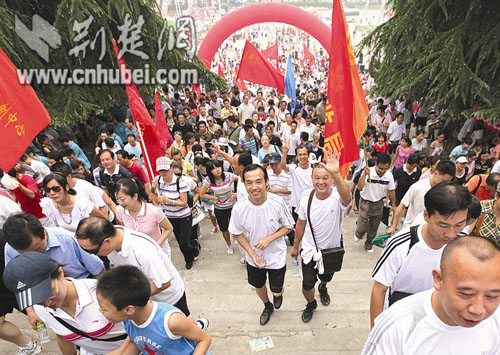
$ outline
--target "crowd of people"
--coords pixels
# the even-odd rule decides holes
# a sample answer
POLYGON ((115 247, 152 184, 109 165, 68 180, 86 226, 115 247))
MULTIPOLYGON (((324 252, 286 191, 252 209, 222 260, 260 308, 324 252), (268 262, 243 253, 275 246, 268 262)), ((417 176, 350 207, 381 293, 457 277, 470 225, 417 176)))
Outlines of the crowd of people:
POLYGON ((372 252, 381 221, 388 225, 386 245, 372 273, 374 283, 370 300, 370 316, 372 329, 363 354, 441 353, 443 338, 454 354, 498 351, 500 338, 496 310, 500 300, 500 278, 494 270, 499 261, 500 217, 500 138, 485 131, 482 119, 468 118, 458 134, 458 143, 448 121, 440 128, 440 112, 428 97, 420 100, 365 97, 370 108, 366 131, 358 143, 360 159, 353 163, 346 179, 341 176, 338 154, 324 148, 326 93, 319 87, 299 88, 296 104, 268 89, 244 93, 235 88, 222 93, 168 92, 162 106, 174 143, 151 165, 159 173, 150 181, 131 112, 126 105, 113 106, 79 126, 44 130, 10 171, 2 173, 0 193, 1 268, 5 267, 0 304, 0 338, 19 345, 18 354, 37 354, 41 347, 4 318, 15 308, 25 312, 34 330, 42 324, 54 331, 62 354, 75 354, 77 346, 82 354, 207 353, 211 342, 206 318, 191 320, 187 293, 178 268, 192 269, 202 250, 200 223, 206 215, 211 223, 211 233, 222 235, 228 255, 240 251, 249 282, 264 306, 258 322, 264 327, 283 303, 288 254, 302 273, 302 290, 306 305, 301 314, 302 322, 310 322, 318 305, 315 294, 316 284, 322 306, 331 304, 327 285, 343 265, 345 236, 364 243, 364 251, 372 252), (355 235, 348 236, 343 233, 343 218, 352 212, 358 214, 355 235), (171 262, 172 235, 184 259, 181 266, 171 262))

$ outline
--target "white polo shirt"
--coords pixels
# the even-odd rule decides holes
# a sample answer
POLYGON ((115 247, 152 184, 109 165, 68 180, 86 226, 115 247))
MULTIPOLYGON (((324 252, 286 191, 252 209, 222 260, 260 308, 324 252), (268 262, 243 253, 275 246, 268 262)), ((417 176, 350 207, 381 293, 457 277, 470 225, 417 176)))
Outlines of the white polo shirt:
POLYGON ((117 349, 125 340, 108 342, 95 341, 81 336, 74 333, 56 320, 54 316, 60 318, 75 328, 85 333, 94 338, 100 338, 104 339, 116 337, 126 333, 122 323, 111 324, 100 312, 96 296, 97 279, 68 279, 74 284, 78 298, 76 305, 75 319, 60 308, 55 310, 39 305, 33 305, 34 310, 43 322, 58 335, 65 340, 80 346, 83 354, 104 354, 117 349))
POLYGON ((394 122, 391 122, 388 128, 387 134, 390 135, 389 141, 392 142, 399 142, 401 139, 406 127, 403 123, 399 124, 398 125, 397 121, 392 121, 394 122))
POLYGON ((500 329, 499 310, 476 326, 468 328, 447 325, 437 316, 432 306, 432 295, 435 290, 433 288, 411 296, 399 301, 379 315, 375 320, 375 324, 361 354, 367 355, 407 354, 418 355, 447 355, 498 354, 500 347, 500 329))
POLYGON ((396 188, 393 176, 390 171, 386 171, 381 178, 377 173, 375 167, 369 168, 371 181, 367 176, 366 181, 363 188, 360 193, 361 197, 365 200, 373 202, 377 202, 386 197, 387 191, 394 190, 396 188))
MULTIPOLYGON (((229 230, 230 234, 239 235, 244 234, 253 249, 255 244, 263 238, 273 234, 283 227, 293 229, 294 221, 290 212, 282 198, 272 193, 267 193, 267 199, 262 205, 256 206, 249 199, 245 199, 237 202, 232 209, 229 230)), ((266 261, 265 269, 281 269, 286 265, 287 247, 284 237, 272 241, 264 251, 264 257, 266 261)), ((255 267, 252 259, 245 252, 245 256, 248 264, 255 267)))
POLYGON ((132 265, 138 267, 145 275, 148 279, 150 283, 154 283, 156 287, 160 288, 165 283, 170 282, 171 284, 168 288, 151 297, 152 300, 159 302, 165 302, 174 305, 183 296, 185 289, 183 281, 179 273, 168 257, 155 240, 143 233, 137 232, 126 227, 116 226, 116 228, 122 228, 124 233, 122 245, 120 251, 114 251, 108 255, 108 257, 112 266, 127 265, 132 265))

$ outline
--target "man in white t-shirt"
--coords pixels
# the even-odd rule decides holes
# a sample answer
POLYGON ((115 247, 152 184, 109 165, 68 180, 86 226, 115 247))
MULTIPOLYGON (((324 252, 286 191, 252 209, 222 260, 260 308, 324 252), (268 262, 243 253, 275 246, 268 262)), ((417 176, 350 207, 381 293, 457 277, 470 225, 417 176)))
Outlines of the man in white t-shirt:
POLYGON ((250 103, 249 102, 249 95, 245 94, 244 98, 243 96, 243 101, 238 108, 238 113, 239 121, 240 123, 244 123, 246 119, 250 119, 254 110, 254 106, 250 103))
POLYGON ((417 131, 416 134, 415 138, 412 139, 412 143, 411 147, 416 151, 414 152, 424 151, 427 149, 428 143, 424 136, 424 132, 422 131, 417 131))
POLYGON ((455 174, 455 165, 450 161, 440 161, 430 177, 420 180, 411 186, 404 196, 401 202, 395 210, 391 224, 387 231, 389 233, 393 234, 399 223, 399 221, 405 210, 407 211, 406 216, 404 220, 403 229, 409 228, 417 215, 424 211, 424 196, 432 187, 444 181, 451 181, 455 174))
POLYGON ((283 286, 285 277, 287 249, 284 236, 292 230, 294 222, 289 210, 281 197, 266 191, 268 180, 267 171, 260 165, 252 164, 244 168, 242 176, 248 195, 247 199, 237 201, 232 210, 229 231, 237 239, 239 244, 245 251, 247 266, 248 283, 256 288, 257 294, 263 303, 265 307, 260 317, 260 324, 264 325, 268 323, 274 310, 281 307, 283 299, 283 286), (268 276, 270 289, 273 294, 273 304, 269 300, 266 282, 268 276))
POLYGON ((396 120, 390 123, 387 132, 387 140, 389 143, 389 154, 394 154, 399 143, 405 132, 406 127, 403 122, 404 118, 404 114, 400 112, 396 116, 396 120))
MULTIPOLYGON (((291 175, 292 179, 291 199, 292 215, 296 221, 298 216, 296 210, 298 207, 300 199, 304 191, 313 188, 311 176, 312 172, 312 167, 308 159, 309 157, 309 152, 307 146, 300 145, 296 150, 298 163, 287 165, 286 157, 289 149, 288 141, 285 141, 282 147, 283 149, 283 154, 280 165, 283 170, 291 175)), ((289 236, 292 246, 294 241, 292 236, 289 236)))
POLYGON ((298 124, 296 121, 292 121, 290 126, 290 130, 284 133, 282 138, 284 142, 286 142, 289 148, 286 153, 286 162, 291 163, 295 159, 297 154, 296 149, 301 144, 300 137, 300 133, 297 129, 298 124))
POLYGON ((287 103, 284 99, 280 102, 280 106, 277 112, 277 115, 281 122, 284 123, 286 118, 286 115, 291 113, 287 110, 287 103))
POLYGON ((165 302, 175 306, 188 316, 189 314, 183 281, 178 271, 156 241, 147 235, 122 226, 114 226, 108 221, 101 217, 88 217, 81 221, 76 232, 77 241, 84 250, 91 254, 108 257, 112 265, 132 265, 138 267, 146 276, 151 284, 151 299, 158 302, 165 302))
POLYGON ((468 207, 471 203, 473 197, 467 189, 449 181, 445 181, 431 188, 425 195, 425 224, 418 226, 413 226, 400 232, 389 240, 374 269, 372 275, 374 282, 371 295, 370 306, 370 313, 371 325, 384 308, 385 299, 387 294, 389 305, 411 294, 426 290, 432 287, 431 271, 439 266, 439 262, 444 246, 456 237, 466 227, 468 207))
POLYGON ((320 284, 318 288, 321 302, 324 306, 329 306, 330 298, 327 291, 327 283, 332 280, 334 273, 325 273, 321 250, 343 246, 342 233, 342 220, 343 212, 351 202, 351 193, 340 173, 338 157, 331 150, 325 150, 325 157, 326 164, 320 163, 312 170, 312 179, 313 189, 304 191, 298 206, 298 217, 296 227, 296 237, 291 252, 291 256, 297 259, 301 242, 302 273, 303 277, 302 292, 308 303, 302 313, 302 321, 306 323, 312 320, 314 310, 318 307, 315 298, 315 284, 319 278, 320 284), (314 229, 314 236, 310 231, 314 229))
POLYGON ((485 238, 464 236, 454 239, 444 249, 440 263, 432 271, 433 288, 408 297, 382 313, 377 319, 362 352, 363 355, 410 354, 440 355, 445 354, 461 355, 478 354, 498 354, 500 347, 500 321, 498 307, 500 300, 500 253, 495 244, 485 238))

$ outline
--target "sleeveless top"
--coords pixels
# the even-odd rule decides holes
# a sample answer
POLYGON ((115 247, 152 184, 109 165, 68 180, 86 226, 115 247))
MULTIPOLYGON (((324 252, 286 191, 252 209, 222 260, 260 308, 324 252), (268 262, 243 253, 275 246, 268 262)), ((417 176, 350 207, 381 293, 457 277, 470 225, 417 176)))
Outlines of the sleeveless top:
POLYGON ((153 310, 148 320, 143 324, 139 326, 132 321, 128 319, 124 321, 124 327, 129 337, 143 354, 168 355, 166 354, 185 355, 193 354, 197 342, 172 334, 168 327, 168 319, 174 313, 182 313, 179 309, 166 303, 160 303, 152 301, 153 305, 153 310))

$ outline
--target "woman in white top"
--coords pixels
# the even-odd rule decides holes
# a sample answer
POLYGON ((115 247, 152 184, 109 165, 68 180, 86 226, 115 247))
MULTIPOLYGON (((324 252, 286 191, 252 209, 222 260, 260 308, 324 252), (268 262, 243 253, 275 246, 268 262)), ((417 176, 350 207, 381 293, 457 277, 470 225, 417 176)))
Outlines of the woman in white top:
POLYGON ((105 217, 93 203, 83 197, 77 196, 75 191, 69 188, 67 180, 59 174, 48 174, 43 181, 43 187, 48 197, 42 198, 40 203, 44 214, 46 214, 48 226, 56 226, 61 227, 71 232, 75 232, 81 219, 91 216, 105 217))
POLYGON ((146 203, 147 198, 146 193, 143 187, 139 188, 137 182, 129 178, 124 178, 119 180, 115 188, 116 200, 119 204, 116 208, 116 214, 118 218, 124 226, 143 233, 151 237, 158 243, 169 258, 171 258, 171 250, 168 240, 173 231, 172 225, 161 208, 150 203, 146 203))

